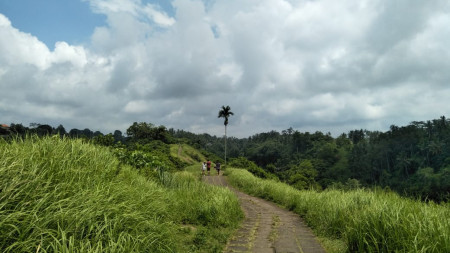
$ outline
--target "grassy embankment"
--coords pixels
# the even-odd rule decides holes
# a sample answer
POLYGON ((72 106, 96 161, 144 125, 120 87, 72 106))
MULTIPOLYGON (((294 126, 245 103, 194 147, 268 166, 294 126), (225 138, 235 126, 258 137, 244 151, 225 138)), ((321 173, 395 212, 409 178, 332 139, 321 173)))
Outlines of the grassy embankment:
POLYGON ((186 144, 171 144, 170 147, 170 152, 172 156, 177 157, 183 161, 191 165, 198 164, 202 161, 206 161, 207 158, 197 150, 190 146, 186 144))
POLYGON ((121 165, 109 149, 84 143, 80 140, 61 139, 57 137, 48 137, 41 139, 34 137, 23 140, 13 140, 10 144, 0 139, 0 252, 220 252, 230 234, 237 225, 242 216, 237 199, 228 190, 203 184, 188 172, 159 174, 159 178, 153 179, 144 178, 137 170, 129 166, 121 165))
POLYGON ((323 238, 324 244, 330 251, 339 252, 345 251, 352 252, 450 252, 450 203, 438 204, 421 202, 403 198, 392 192, 364 190, 346 191, 331 190, 322 192, 308 191, 300 191, 282 183, 257 178, 247 171, 239 169, 228 169, 229 182, 236 187, 250 194, 270 200, 288 208, 302 216, 318 235, 323 238))

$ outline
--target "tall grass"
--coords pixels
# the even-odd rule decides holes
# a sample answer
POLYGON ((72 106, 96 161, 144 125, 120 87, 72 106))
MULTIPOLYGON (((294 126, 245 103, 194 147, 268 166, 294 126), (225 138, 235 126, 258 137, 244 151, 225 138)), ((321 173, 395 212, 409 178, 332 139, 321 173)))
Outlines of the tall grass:
POLYGON ((188 172, 179 172, 172 175, 173 179, 170 183, 166 183, 166 186, 173 189, 172 194, 174 194, 172 199, 176 200, 173 204, 183 223, 193 224, 210 225, 214 227, 225 227, 234 226, 235 221, 243 217, 238 200, 234 194, 233 194, 226 188, 208 185, 203 183, 200 183, 197 178, 188 172))
POLYGON ((271 200, 284 206, 304 217, 307 223, 314 229, 317 234, 333 239, 339 239, 344 240, 349 252, 450 252, 450 207, 448 203, 443 204, 425 203, 403 198, 394 193, 382 191, 358 190, 345 192, 336 190, 331 190, 322 192, 308 191, 299 191, 283 183, 260 179, 255 177, 246 170, 233 169, 228 171, 229 180, 232 185, 250 194, 271 200))
POLYGON ((0 252, 220 252, 227 238, 242 216, 236 197, 229 192, 205 185, 186 173, 164 175, 165 181, 152 181, 139 174, 135 168, 120 165, 114 155, 106 148, 84 143, 80 140, 62 139, 54 136, 45 138, 29 137, 23 140, 17 139, 7 142, 0 139, 0 252))
POLYGON ((176 157, 190 165, 196 164, 201 161, 205 161, 207 160, 204 155, 194 148, 189 145, 185 144, 171 144, 170 147, 170 154, 174 157, 176 157), (178 151, 182 151, 179 154, 178 151))

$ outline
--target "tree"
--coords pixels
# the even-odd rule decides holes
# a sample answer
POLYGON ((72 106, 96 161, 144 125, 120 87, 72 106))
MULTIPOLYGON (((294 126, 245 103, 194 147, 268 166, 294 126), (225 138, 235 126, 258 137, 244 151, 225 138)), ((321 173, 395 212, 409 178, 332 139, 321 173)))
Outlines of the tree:
POLYGON ((67 134, 66 130, 65 129, 61 123, 55 130, 55 134, 60 134, 58 135, 63 136, 67 134))
POLYGON ((103 135, 96 135, 93 139, 94 143, 99 145, 108 146, 113 146, 115 141, 114 138, 114 136, 110 133, 111 134, 103 135))
POLYGON ((225 164, 226 166, 226 162, 227 146, 227 132, 228 118, 232 115, 234 115, 234 113, 229 110, 231 110, 230 106, 222 106, 222 107, 218 114, 218 118, 224 118, 225 134, 225 164))
POLYGON ((10 126, 10 131, 14 134, 20 135, 22 136, 26 134, 28 130, 27 127, 23 126, 21 123, 17 124, 12 123, 10 126))
POLYGON ((126 130, 127 135, 133 139, 133 140, 146 139, 152 139, 152 130, 154 127, 154 125, 150 123, 142 122, 139 123, 135 122, 126 130))
POLYGON ((311 161, 306 159, 306 160, 301 161, 300 164, 294 166, 291 169, 292 177, 291 175, 288 182, 296 188, 301 190, 306 189, 320 188, 315 179, 318 175, 318 172, 314 167, 311 161))
POLYGON ((34 129, 35 133, 36 133, 40 136, 49 135, 51 135, 53 131, 53 129, 50 125, 44 124, 38 124, 38 126, 34 129))
POLYGON ((160 140, 166 143, 171 143, 171 137, 167 130, 165 126, 161 126, 163 125, 157 127, 150 123, 142 122, 139 123, 135 122, 126 130, 128 137, 130 137, 132 142, 138 142, 142 144, 148 143, 153 140, 160 140))
POLYGON ((123 141, 123 136, 121 131, 119 130, 115 130, 113 136, 114 136, 114 140, 117 142, 119 141, 123 141))

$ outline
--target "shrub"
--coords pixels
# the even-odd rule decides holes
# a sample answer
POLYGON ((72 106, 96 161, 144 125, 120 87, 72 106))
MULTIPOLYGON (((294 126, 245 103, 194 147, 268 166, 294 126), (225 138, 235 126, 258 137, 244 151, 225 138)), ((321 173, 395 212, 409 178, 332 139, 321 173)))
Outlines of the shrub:
POLYGON ((255 164, 254 162, 250 161, 244 157, 240 157, 238 158, 234 158, 230 159, 229 166, 232 167, 245 169, 252 173, 254 175, 261 178, 270 178, 274 179, 278 177, 272 174, 267 172, 260 167, 255 164))

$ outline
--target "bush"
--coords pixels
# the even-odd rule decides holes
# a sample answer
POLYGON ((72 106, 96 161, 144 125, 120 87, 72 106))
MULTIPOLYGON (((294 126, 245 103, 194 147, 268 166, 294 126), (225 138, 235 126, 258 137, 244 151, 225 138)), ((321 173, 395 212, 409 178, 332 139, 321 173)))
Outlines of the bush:
POLYGON ((187 164, 176 157, 170 156, 170 146, 158 140, 159 141, 152 141, 144 145, 134 143, 128 146, 117 144, 115 145, 113 150, 120 162, 130 165, 142 171, 155 170, 159 168, 163 168, 164 170, 173 171, 182 170, 187 164))
POLYGON ((254 175, 261 178, 268 178, 277 179, 277 177, 276 176, 272 174, 267 172, 260 167, 255 164, 254 162, 250 161, 244 157, 240 157, 238 158, 234 158, 230 159, 228 166, 232 167, 245 169, 252 173, 254 175))

